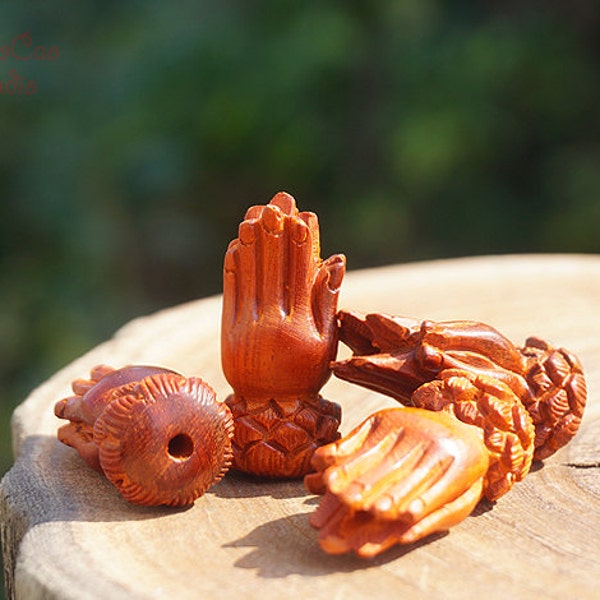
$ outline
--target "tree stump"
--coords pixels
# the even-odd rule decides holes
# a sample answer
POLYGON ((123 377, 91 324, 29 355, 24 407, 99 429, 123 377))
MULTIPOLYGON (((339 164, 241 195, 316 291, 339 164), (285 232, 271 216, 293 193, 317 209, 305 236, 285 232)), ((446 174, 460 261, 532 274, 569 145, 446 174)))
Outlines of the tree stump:
MULTIPOLYGON (((55 439, 59 420, 52 414, 55 401, 70 394, 70 381, 86 375, 94 365, 155 364, 207 379, 222 400, 231 392, 221 372, 219 342, 221 296, 199 300, 132 321, 109 340, 64 368, 30 394, 13 414, 14 465, 1 482, 0 508, 7 597, 31 600, 38 598, 208 598, 239 593, 246 598, 360 598, 364 596, 426 598, 596 598, 600 579, 600 256, 529 255, 455 259, 350 272, 343 285, 339 307, 365 312, 374 311, 438 320, 471 319, 491 324, 520 346, 528 335, 538 335, 577 354, 583 363, 588 385, 588 404, 580 432, 571 443, 546 461, 535 465, 531 473, 495 504, 481 502, 471 516, 450 531, 409 546, 398 546, 370 561, 351 556, 328 556, 319 549, 307 519, 319 500, 306 492, 301 481, 259 480, 231 472, 188 509, 146 508, 127 503, 107 480, 85 465, 77 453, 55 439)), ((321 393, 342 406, 342 433, 346 433, 376 409, 397 405, 393 400, 332 377, 321 393)))

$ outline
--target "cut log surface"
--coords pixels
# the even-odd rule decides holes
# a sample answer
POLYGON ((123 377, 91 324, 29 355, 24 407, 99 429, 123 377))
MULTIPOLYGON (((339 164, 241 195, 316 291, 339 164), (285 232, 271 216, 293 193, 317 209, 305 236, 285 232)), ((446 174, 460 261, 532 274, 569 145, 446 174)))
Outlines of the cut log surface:
MULTIPOLYGON (((230 391, 221 371, 219 344, 221 297, 213 297, 185 304, 130 322, 111 339, 73 362, 32 392, 13 416, 14 465, 1 482, 0 502, 7 596, 30 600, 38 598, 232 598, 346 598, 380 597, 415 598, 597 598, 600 581, 600 256, 579 255, 528 255, 468 258, 402 265, 349 273, 343 285, 340 308, 441 320, 470 319, 491 324, 520 346, 528 335, 537 335, 580 356, 588 383, 588 403, 581 429, 571 443, 541 464, 535 464, 532 472, 494 505, 482 501, 471 516, 448 532, 413 545, 393 548, 373 560, 323 554, 307 519, 319 500, 305 491, 301 481, 260 481, 231 472, 188 509, 146 508, 127 504, 108 480, 86 466, 76 451, 57 442, 56 431, 62 422, 53 415, 54 402, 70 394, 70 381, 86 376, 94 365, 156 364, 208 380, 223 401, 230 391)), ((344 434, 377 409, 397 404, 386 397, 332 378, 323 390, 324 397, 338 402, 343 409, 342 430, 344 434)))

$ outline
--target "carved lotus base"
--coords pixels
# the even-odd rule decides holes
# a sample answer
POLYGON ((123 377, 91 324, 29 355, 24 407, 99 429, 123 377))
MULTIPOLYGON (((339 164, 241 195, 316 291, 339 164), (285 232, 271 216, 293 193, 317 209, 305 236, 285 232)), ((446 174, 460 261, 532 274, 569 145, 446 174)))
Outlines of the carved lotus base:
POLYGON ((341 408, 336 404, 321 397, 263 401, 249 401, 237 395, 230 395, 226 401, 234 417, 235 428, 232 443, 234 454, 234 459, 232 467, 240 471, 263 477, 298 478, 313 470, 310 463, 314 451, 320 446, 337 440, 340 436, 338 429, 341 418, 341 408))

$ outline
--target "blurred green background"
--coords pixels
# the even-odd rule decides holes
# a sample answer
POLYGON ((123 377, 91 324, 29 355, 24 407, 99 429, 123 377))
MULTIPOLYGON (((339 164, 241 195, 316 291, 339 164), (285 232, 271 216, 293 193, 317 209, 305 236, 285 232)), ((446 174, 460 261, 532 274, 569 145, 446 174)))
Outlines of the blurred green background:
POLYGON ((597 1, 545 2, 480 2, 429 0, 305 2, 200 1, 192 2, 59 0, 52 2, 4 3, 0 9, 0 46, 10 46, 14 37, 29 31, 32 47, 16 44, 22 56, 39 46, 59 48, 56 60, 0 60, 0 77, 6 93, 11 69, 38 86, 35 95, 0 93, 0 474, 11 465, 9 417, 30 390, 62 366, 105 339, 131 318, 174 304, 220 292, 223 253, 248 205, 267 202, 279 189, 295 194, 301 209, 318 212, 323 233, 323 256, 339 251, 347 253, 349 268, 463 255, 524 252, 600 252, 600 5, 597 1))

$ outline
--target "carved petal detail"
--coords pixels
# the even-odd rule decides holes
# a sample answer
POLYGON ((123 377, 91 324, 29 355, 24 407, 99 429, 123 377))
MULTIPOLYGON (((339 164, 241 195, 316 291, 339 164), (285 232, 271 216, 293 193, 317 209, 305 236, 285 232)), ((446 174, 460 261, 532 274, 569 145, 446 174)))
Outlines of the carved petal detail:
POLYGON ((527 361, 526 379, 533 392, 533 398, 525 404, 533 418, 536 429, 536 444, 535 459, 545 459, 571 440, 578 430, 586 403, 587 395, 586 384, 581 364, 576 356, 564 349, 556 349, 546 342, 537 338, 527 338, 526 346, 521 350, 527 361))
POLYGON ((274 398, 264 404, 249 403, 237 395, 232 395, 225 400, 233 415, 235 422, 235 430, 233 438, 234 459, 233 466, 238 470, 264 477, 300 477, 311 470, 310 463, 314 450, 321 445, 337 440, 339 436, 338 428, 341 420, 341 410, 338 404, 320 398, 300 398, 278 403, 274 398))
POLYGON ((115 398, 97 421, 94 430, 94 440, 99 448, 100 463, 107 478, 118 487, 125 499, 135 504, 185 506, 190 504, 211 486, 222 478, 232 461, 231 438, 233 434, 233 420, 226 404, 216 402, 214 391, 199 378, 189 378, 172 374, 160 374, 143 379, 131 393, 125 393, 115 398))
MULTIPOLYGON (((351 347, 354 353, 351 359, 333 363, 333 371, 339 377, 389 395, 407 405, 412 403, 412 394, 420 385, 439 378, 441 373, 449 369, 464 371, 497 379, 508 386, 530 414, 535 426, 535 459, 545 459, 571 440, 578 430, 586 402, 586 385, 582 367, 576 356, 564 349, 556 349, 542 339, 529 337, 524 348, 519 349, 500 333, 488 325, 469 321, 440 322, 424 321, 420 324, 416 320, 377 314, 362 315, 340 310, 340 339, 351 347)), ((513 404, 494 403, 487 407, 486 420, 501 428, 508 417, 505 413, 513 404)), ((520 435, 521 441, 527 446, 524 436, 520 435)), ((517 414, 516 421, 523 421, 517 414)))

